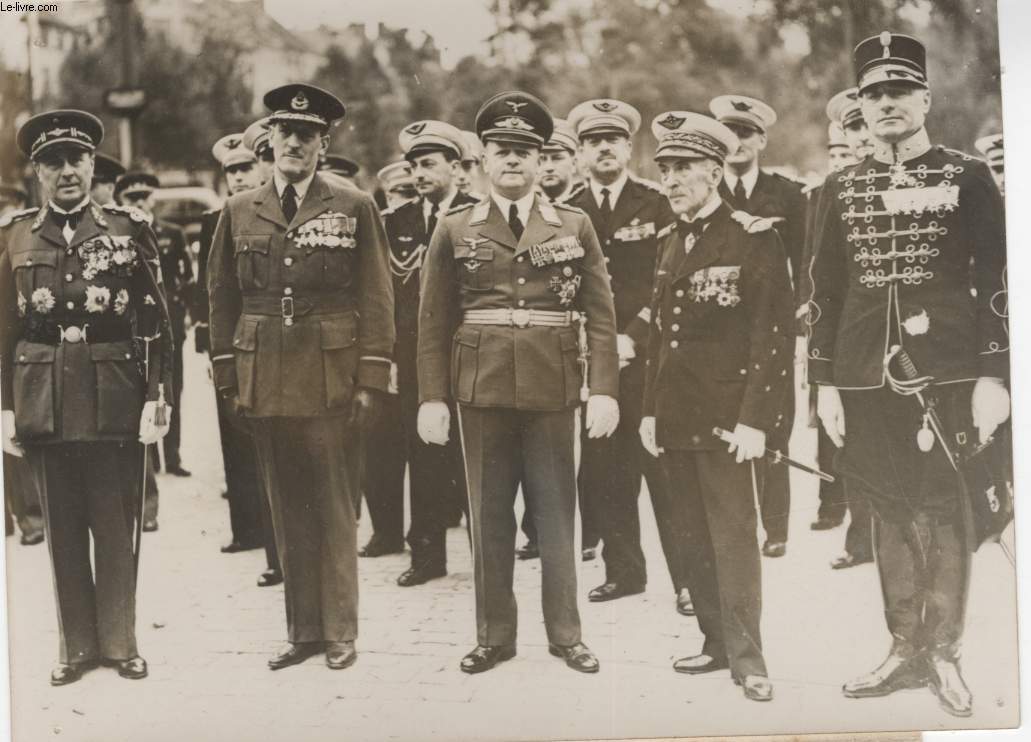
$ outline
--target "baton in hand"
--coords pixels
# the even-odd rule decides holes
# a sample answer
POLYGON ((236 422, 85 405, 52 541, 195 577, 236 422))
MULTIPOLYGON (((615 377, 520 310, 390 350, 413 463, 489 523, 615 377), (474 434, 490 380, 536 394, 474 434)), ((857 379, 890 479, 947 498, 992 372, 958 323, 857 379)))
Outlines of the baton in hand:
MULTIPOLYGON (((778 450, 765 448, 765 455, 770 458, 775 463, 782 463, 818 477, 822 480, 831 483, 835 482, 835 477, 822 471, 808 466, 786 456, 778 450)), ((729 443, 733 442, 732 433, 729 432, 719 427, 715 427, 712 432, 714 436, 725 442, 729 443)))

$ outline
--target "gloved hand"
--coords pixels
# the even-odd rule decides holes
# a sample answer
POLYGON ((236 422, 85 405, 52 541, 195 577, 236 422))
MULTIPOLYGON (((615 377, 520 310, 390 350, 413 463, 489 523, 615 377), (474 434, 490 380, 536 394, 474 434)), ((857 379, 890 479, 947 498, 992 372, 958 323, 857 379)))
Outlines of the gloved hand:
POLYGON ((24 456, 24 450, 16 438, 15 425, 15 416, 13 410, 3 410, 0 414, 0 430, 2 430, 2 451, 20 458, 24 456))
POLYGON ((731 434, 731 439, 727 453, 736 454, 736 462, 740 463, 762 457, 765 453, 765 445, 766 435, 763 431, 738 423, 731 434))
POLYGON ((382 402, 379 396, 380 392, 367 388, 361 387, 356 390, 352 399, 351 412, 348 422, 349 427, 355 426, 362 432, 367 432, 375 423, 382 409, 382 402))
POLYGON ((619 409, 617 400, 611 396, 594 394, 590 396, 587 403, 585 423, 589 438, 594 439, 611 436, 618 425, 619 419, 619 409))
POLYGON ((656 418, 653 416, 642 417, 639 429, 639 433, 642 444, 646 451, 654 457, 658 457, 660 451, 656 441, 656 418))
POLYGON ((169 429, 172 409, 170 405, 156 401, 147 401, 144 405, 141 414, 139 430, 139 441, 145 445, 157 443, 166 435, 169 429), (156 420, 159 405, 164 406, 164 421, 160 425, 156 420))
POLYGON ((398 367, 396 363, 391 363, 387 390, 388 394, 395 395, 399 394, 398 379, 398 367))
POLYGON ((989 377, 980 377, 975 384, 972 395, 972 412, 973 424, 978 429, 979 442, 983 444, 993 435, 998 426, 1005 422, 1008 418, 1010 413, 1010 399, 1008 391, 1001 379, 989 377))
POLYGON ((845 427, 845 415, 839 392, 836 387, 818 384, 817 412, 826 433, 836 447, 840 448, 844 445, 845 427))
POLYGON ((635 342, 629 335, 623 334, 617 334, 617 351, 620 369, 624 368, 629 365, 630 361, 636 357, 635 342))
POLYGON ((446 402, 437 400, 424 402, 419 407, 417 419, 417 430, 420 437, 426 444, 444 445, 449 441, 450 418, 450 410, 446 402))

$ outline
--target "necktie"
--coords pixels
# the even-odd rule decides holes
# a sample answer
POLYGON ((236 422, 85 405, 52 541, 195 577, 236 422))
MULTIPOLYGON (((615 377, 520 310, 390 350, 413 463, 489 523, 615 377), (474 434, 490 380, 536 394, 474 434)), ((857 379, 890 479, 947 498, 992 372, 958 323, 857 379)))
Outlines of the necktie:
POLYGON ((612 205, 610 199, 610 192, 608 188, 601 188, 602 200, 600 207, 600 212, 605 229, 603 231, 607 232, 612 215, 612 205))
POLYGON ((292 184, 287 184, 283 191, 281 198, 281 202, 283 213, 288 223, 292 221, 296 215, 297 211, 297 203, 296 192, 292 184))
POLYGON ((439 205, 438 203, 432 202, 431 211, 427 223, 427 236, 431 237, 434 231, 438 221, 439 205))
POLYGON ((521 238, 524 230, 524 226, 520 220, 517 207, 515 203, 512 203, 509 210, 508 223, 517 240, 521 238))
POLYGON ((748 197, 742 179, 739 178, 736 183, 733 192, 733 196, 735 204, 738 208, 743 208, 747 205, 748 197))

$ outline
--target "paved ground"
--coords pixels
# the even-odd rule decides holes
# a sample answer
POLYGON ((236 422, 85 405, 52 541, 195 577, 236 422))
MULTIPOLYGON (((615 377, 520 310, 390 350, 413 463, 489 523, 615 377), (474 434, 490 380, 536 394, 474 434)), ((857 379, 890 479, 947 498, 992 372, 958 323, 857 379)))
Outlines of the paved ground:
MULTIPOLYGON (((138 638, 152 675, 142 683, 123 680, 110 670, 97 670, 72 686, 50 688, 47 675, 56 656, 56 624, 46 547, 7 545, 14 741, 29 742, 55 738, 77 742, 155 741, 312 742, 327 740, 490 740, 616 738, 738 733, 951 728, 959 721, 941 712, 927 690, 910 691, 885 699, 857 701, 841 697, 840 683, 878 663, 887 649, 877 577, 871 565, 835 573, 826 565, 842 546, 843 530, 815 533, 807 529, 816 507, 815 484, 806 478, 796 480, 788 556, 764 562, 764 645, 777 696, 770 705, 747 702, 725 672, 703 677, 676 675, 669 666, 675 658, 698 651, 701 639, 694 620, 677 616, 647 497, 640 499, 650 581, 646 594, 600 605, 581 602, 585 641, 599 654, 603 670, 596 676, 578 675, 548 655, 539 606, 539 562, 517 563, 516 586, 520 607, 519 657, 482 676, 464 676, 456 665, 475 640, 470 560, 463 529, 448 534, 452 575, 418 588, 400 589, 392 581, 407 565, 408 555, 361 561, 361 630, 358 664, 344 672, 329 672, 319 660, 272 674, 264 663, 286 634, 281 588, 259 589, 253 583, 264 564, 261 551, 222 556, 218 547, 228 541, 228 511, 223 498, 212 389, 201 358, 188 354, 185 408, 190 434, 184 437, 184 464, 195 473, 189 480, 161 477, 160 531, 145 535, 138 604, 138 638)), ((1013 569, 999 548, 990 545, 976 555, 964 663, 965 674, 976 696, 975 714, 963 727, 988 728, 1017 724, 1015 592, 1013 569)), ((603 581, 603 566, 597 561, 581 566, 580 594, 603 581)), ((793 443, 796 456, 811 457, 813 432, 800 428, 793 443)), ((367 518, 361 524, 360 543, 370 535, 367 518)))

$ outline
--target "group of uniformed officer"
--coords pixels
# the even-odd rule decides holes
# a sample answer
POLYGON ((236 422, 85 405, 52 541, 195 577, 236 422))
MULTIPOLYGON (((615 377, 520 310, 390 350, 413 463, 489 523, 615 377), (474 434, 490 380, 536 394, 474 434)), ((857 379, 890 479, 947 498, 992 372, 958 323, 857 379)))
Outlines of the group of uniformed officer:
MULTIPOLYGON (((473 557, 477 636, 460 669, 480 673, 516 655, 515 557, 541 557, 543 611, 550 653, 578 672, 598 672, 600 661, 583 641, 577 599, 574 524, 579 493, 584 559, 601 541, 606 580, 587 594, 594 603, 644 592, 647 578, 636 502, 646 480, 679 613, 696 617, 705 643, 673 666, 686 675, 727 669, 749 700, 773 699, 761 638, 761 557, 785 554, 790 503, 787 469, 772 452, 786 453, 794 415, 794 351, 799 331, 806 336, 812 407, 820 421, 819 461, 844 479, 823 490, 814 530, 836 527, 852 511, 840 569, 877 559, 892 647, 883 665, 843 686, 846 696, 867 698, 926 683, 950 714, 970 715, 973 703, 957 665, 972 545, 964 465, 986 447, 1008 415, 1005 251, 1001 197, 1001 135, 977 142, 988 163, 930 144, 922 124, 930 104, 924 48, 915 38, 884 32, 855 48, 857 84, 828 103, 830 176, 811 189, 759 168, 776 112, 761 100, 739 95, 716 96, 708 114, 669 109, 651 120, 660 183, 641 180, 627 170, 642 115, 619 99, 586 100, 560 119, 528 92, 502 92, 482 104, 470 133, 438 120, 413 121, 398 134, 402 158, 377 173, 389 204, 383 211, 351 182, 358 165, 328 153, 330 127, 346 113, 336 96, 307 84, 288 84, 265 94, 268 117, 214 145, 231 195, 225 207, 204 217, 196 346, 212 355, 233 536, 227 552, 267 545, 268 568, 258 584, 284 582, 289 644, 268 662, 276 670, 322 653, 331 669, 348 668, 357 658, 357 558, 402 552, 405 469, 409 481, 411 565, 396 581, 407 588, 447 574, 446 531, 466 514, 473 557), (362 491, 373 523, 373 538, 359 550, 354 521, 362 491), (527 544, 517 551, 513 504, 521 490, 527 544)), ((51 542, 62 639, 55 684, 73 681, 94 661, 113 661, 127 678, 147 674, 132 633, 132 524, 149 518, 133 503, 135 481, 114 476, 148 461, 140 445, 164 436, 167 471, 184 475, 177 453, 184 314, 175 288, 192 279, 180 234, 151 219, 154 176, 121 174, 114 193, 140 210, 99 206, 101 124, 88 113, 58 110, 31 119, 18 134, 48 199, 44 208, 15 214, 0 233, 0 319, 3 323, 4 448, 32 465, 51 542), (89 571, 87 530, 97 541, 96 578, 89 571)))

